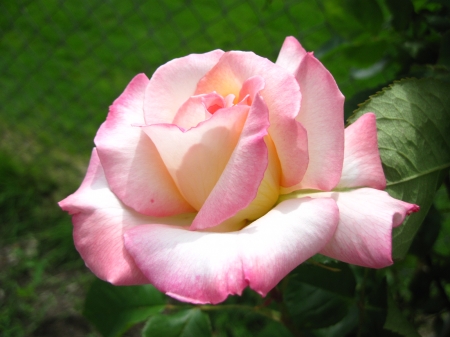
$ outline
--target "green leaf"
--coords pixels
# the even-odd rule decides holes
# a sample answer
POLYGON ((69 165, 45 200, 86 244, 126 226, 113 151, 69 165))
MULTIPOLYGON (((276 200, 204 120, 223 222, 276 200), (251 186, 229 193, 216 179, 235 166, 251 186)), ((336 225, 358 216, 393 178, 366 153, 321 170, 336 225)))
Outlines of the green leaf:
POLYGON ((414 12, 414 7, 411 0, 385 0, 386 4, 390 11, 392 15, 392 24, 395 29, 399 31, 402 31, 407 29, 412 19, 414 12))
POLYGON ((337 337, 342 337, 349 336, 350 332, 355 329, 358 323, 359 319, 359 311, 356 303, 350 307, 346 316, 340 321, 334 325, 322 329, 314 330, 314 335, 317 337, 326 337, 330 336, 337 337))
POLYGON ((165 308, 165 296, 150 285, 138 286, 117 287, 97 279, 93 283, 86 297, 83 314, 98 330, 103 336, 107 337, 120 336, 133 325, 137 323, 145 320, 150 316, 160 312, 165 308))
POLYGON ((383 16, 381 8, 376 0, 367 0, 363 1, 357 0, 345 0, 346 10, 354 16, 365 29, 373 34, 377 34, 380 30, 383 23, 383 16))
POLYGON ((337 2, 333 0, 322 0, 321 3, 322 4, 327 21, 340 35, 350 38, 359 35, 364 31, 376 34, 380 31, 381 26, 383 22, 383 15, 380 6, 376 0, 366 0, 362 1, 358 0, 345 0, 337 2))
POLYGON ((293 336, 286 326, 278 322, 273 321, 269 321, 260 332, 255 332, 255 336, 258 337, 274 337, 272 336, 281 337, 293 337, 293 336))
POLYGON ((212 335, 210 321, 208 315, 204 313, 199 309, 193 308, 194 309, 180 311, 174 314, 166 315, 155 315, 148 320, 143 330, 143 337, 204 337, 212 335))
POLYGON ((408 79, 396 82, 371 98, 359 107, 348 121, 352 123, 363 114, 369 112, 373 112, 377 115, 378 142, 380 153, 387 182, 387 192, 395 198, 417 204, 421 207, 421 211, 411 215, 405 220, 404 224, 393 231, 393 258, 402 258, 408 250, 413 238, 432 203, 434 195, 448 171, 450 163, 450 83, 428 78, 419 80, 415 79, 408 79))
POLYGON ((384 329, 384 325, 387 317, 387 284, 385 276, 381 278, 376 273, 376 271, 367 269, 364 271, 365 275, 365 279, 362 284, 365 300, 360 317, 361 321, 358 325, 358 334, 362 336, 373 337, 383 336, 384 337, 399 337, 394 333, 384 329))
POLYGON ((406 318, 402 314, 391 297, 388 297, 388 311, 386 321, 384 325, 384 328, 399 334, 400 335, 406 337, 421 337, 416 330, 406 318))
POLYGON ((447 31, 444 35, 443 33, 439 54, 439 58, 438 63, 448 67, 450 66, 450 31, 447 31))
POLYGON ((340 262, 334 262, 326 265, 316 264, 305 264, 301 265, 289 276, 286 288, 283 292, 285 303, 294 324, 299 329, 314 329, 326 327, 335 324, 345 317, 349 308, 354 301, 354 292, 356 284, 353 274, 348 265, 340 262))
POLYGON ((430 253, 439 235, 441 228, 442 217, 439 211, 432 205, 425 218, 422 225, 417 233, 411 245, 409 252, 410 253, 422 258, 430 253))

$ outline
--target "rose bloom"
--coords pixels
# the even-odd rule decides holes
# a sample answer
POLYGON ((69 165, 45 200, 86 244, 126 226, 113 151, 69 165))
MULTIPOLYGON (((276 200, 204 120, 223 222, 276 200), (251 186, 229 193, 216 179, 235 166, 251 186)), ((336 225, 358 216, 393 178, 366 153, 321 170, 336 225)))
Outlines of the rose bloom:
POLYGON ((98 131, 88 170, 83 182, 77 191, 58 204, 72 215, 75 245, 90 270, 100 278, 116 285, 152 284, 161 291, 177 299, 194 303, 219 303, 230 294, 240 294, 247 286, 264 296, 285 276, 298 265, 318 253, 355 265, 379 268, 392 264, 392 228, 401 225, 406 215, 418 210, 418 206, 394 199, 385 192, 386 182, 378 152, 375 114, 368 113, 344 130, 343 106, 344 98, 331 75, 312 53, 307 53, 295 38, 287 37, 275 63, 249 52, 218 50, 203 54, 194 54, 170 61, 156 70, 150 80, 143 74, 137 75, 110 108, 107 118, 98 131))

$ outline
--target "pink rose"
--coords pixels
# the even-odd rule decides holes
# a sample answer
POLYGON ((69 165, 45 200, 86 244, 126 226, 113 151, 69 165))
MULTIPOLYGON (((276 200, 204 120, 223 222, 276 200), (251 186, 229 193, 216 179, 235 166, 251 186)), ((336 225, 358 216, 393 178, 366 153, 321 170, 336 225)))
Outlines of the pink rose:
POLYGON ((418 206, 393 199, 384 190, 386 183, 378 153, 375 114, 366 114, 344 131, 343 108, 344 99, 332 76, 312 54, 306 52, 295 38, 287 37, 275 64, 250 52, 216 50, 205 54, 194 54, 171 61, 157 69, 150 80, 143 74, 137 75, 110 108, 108 116, 98 131, 87 174, 79 189, 59 204, 73 216, 75 245, 89 268, 100 278, 117 285, 152 284, 165 293, 180 300, 195 303, 219 303, 230 294, 240 294, 247 285, 263 296, 295 267, 317 253, 357 265, 380 268, 391 264, 391 230, 402 223, 406 215, 418 210, 418 206))

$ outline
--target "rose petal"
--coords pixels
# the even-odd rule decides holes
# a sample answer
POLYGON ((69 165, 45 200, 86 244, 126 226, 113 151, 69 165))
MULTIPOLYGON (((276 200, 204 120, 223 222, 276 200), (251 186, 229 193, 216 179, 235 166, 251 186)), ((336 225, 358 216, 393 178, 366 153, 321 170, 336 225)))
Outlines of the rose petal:
POLYGON ((137 225, 162 221, 166 224, 172 224, 187 225, 192 221, 194 214, 186 214, 173 217, 159 218, 145 217, 122 204, 110 190, 95 148, 94 147, 87 173, 80 187, 76 192, 60 202, 60 207, 71 214, 74 228, 73 232, 75 245, 89 269, 100 278, 116 285, 129 285, 150 283, 136 266, 135 262, 124 247, 123 232, 137 225))
POLYGON ((192 96, 181 106, 176 115, 172 123, 185 130, 187 130, 198 125, 200 122, 204 121, 209 118, 210 118, 211 114, 207 109, 212 105, 218 106, 217 107, 214 112, 218 109, 224 107, 225 103, 223 98, 219 95, 215 93, 211 93, 211 94, 192 96))
MULTIPOLYGON (((268 151, 264 138, 267 134, 269 123, 268 119, 269 115, 267 107, 258 93, 251 107, 237 144, 223 172, 191 225, 190 229, 194 230, 203 229, 216 226, 233 216, 241 210, 246 208, 255 198, 268 165, 268 151)), ((274 196, 274 202, 277 200, 278 192, 274 196)), ((273 205, 269 205, 269 209, 273 205)))
POLYGON ((345 137, 344 160, 342 175, 337 188, 354 187, 371 187, 377 189, 384 190, 386 186, 386 181, 381 162, 377 140, 376 116, 372 113, 367 113, 362 116, 354 123, 349 126, 345 129, 345 137))
POLYGON ((307 53, 295 37, 290 36, 285 39, 277 59, 276 64, 288 70, 291 74, 295 74, 302 60, 307 53))
POLYGON ((307 199, 291 199, 280 204, 263 217, 259 219, 241 231, 228 233, 214 233, 190 231, 183 228, 159 225, 146 225, 135 227, 125 233, 125 243, 128 250, 151 283, 167 294, 180 300, 195 303, 220 303, 230 294, 240 294, 247 285, 264 296, 286 275, 298 265, 319 251, 334 233, 338 219, 338 210, 333 199, 307 199))
POLYGON ((390 197, 386 192, 370 188, 363 188, 345 192, 335 192, 311 194, 312 197, 331 197, 336 200, 339 209, 340 219, 335 235, 320 253, 341 261, 357 265, 374 268, 381 268, 392 264, 392 228, 400 225, 410 213, 419 211, 419 207, 390 197))
POLYGON ((308 189, 331 190, 337 185, 341 176, 344 152, 344 126, 343 109, 344 97, 339 90, 335 81, 329 71, 309 52, 303 59, 299 67, 296 77, 300 85, 302 96, 301 109, 297 119, 306 129, 308 137, 308 144, 309 164, 299 188, 308 189))
POLYGON ((165 123, 171 123, 180 107, 190 96, 194 95, 198 81, 217 63, 224 52, 220 50, 216 50, 203 54, 193 54, 180 58, 171 61, 158 68, 153 75, 147 88, 145 93, 144 110, 146 124, 165 123))
POLYGON ((177 126, 169 124, 159 124, 143 127, 156 146, 164 163, 184 198, 197 210, 201 208, 222 174, 237 144, 248 113, 249 107, 240 105, 218 110, 212 117, 187 131, 180 130, 177 126))
POLYGON ((97 150, 110 187, 120 200, 142 214, 156 216, 169 216, 193 211, 192 207, 186 202, 178 191, 173 181, 163 163, 153 143, 138 125, 143 125, 143 104, 144 92, 149 80, 143 73, 133 79, 122 94, 112 105, 107 118, 98 131, 94 141, 97 146, 97 150))
POLYGON ((79 189, 74 193, 59 203, 61 208, 73 215, 74 239, 76 247, 88 267, 100 278, 115 284, 142 284, 149 282, 136 266, 134 261, 124 248, 122 235, 124 228, 128 228, 133 224, 118 223, 117 219, 121 218, 124 210, 120 203, 111 191, 110 191, 95 149, 94 148, 87 173, 79 189))
POLYGON ((239 95, 239 99, 237 100, 241 101, 245 98, 247 97, 247 99, 246 104, 251 105, 256 96, 260 91, 264 89, 265 85, 265 83, 264 79, 260 76, 253 76, 246 80, 243 84, 240 90, 239 95))
POLYGON ((265 88, 260 92, 269 109, 270 117, 270 127, 269 132, 277 150, 282 169, 282 175, 281 184, 287 187, 298 184, 301 180, 308 166, 308 141, 306 132, 300 123, 296 122, 295 118, 299 112, 301 97, 299 85, 293 76, 283 68, 266 59, 249 52, 232 51, 225 53, 219 61, 199 82, 195 94, 209 93, 215 91, 224 97, 230 94, 238 95, 246 80, 256 76, 261 76, 265 82, 265 88))

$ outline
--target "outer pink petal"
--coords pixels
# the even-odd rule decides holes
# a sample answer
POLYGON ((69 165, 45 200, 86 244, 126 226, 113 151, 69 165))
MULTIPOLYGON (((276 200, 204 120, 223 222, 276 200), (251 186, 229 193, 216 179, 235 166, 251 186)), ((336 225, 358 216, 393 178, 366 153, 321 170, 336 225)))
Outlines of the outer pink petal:
POLYGON ((112 105, 107 118, 98 131, 94 141, 111 190, 116 194, 118 198, 128 206, 143 214, 155 216, 166 216, 194 211, 191 206, 181 196, 166 169, 153 143, 138 125, 144 124, 143 111, 143 104, 144 92, 149 80, 143 73, 133 79, 122 94, 112 105))
POLYGON ((321 252, 321 254, 349 263, 366 267, 381 268, 392 264, 392 228, 400 225, 410 213, 418 211, 420 207, 390 197, 386 192, 368 188, 364 188, 346 192, 319 193, 319 195, 329 195, 335 199, 339 209, 340 219, 335 235, 321 252))
POLYGON ((265 82, 265 88, 260 92, 269 109, 270 117, 270 127, 269 132, 275 144, 282 168, 282 185, 288 187, 299 183, 308 165, 308 150, 306 130, 295 119, 300 109, 301 96, 299 86, 294 77, 288 71, 266 59, 258 56, 253 53, 233 51, 225 53, 215 67, 200 80, 195 94, 209 93, 215 90, 224 97, 229 94, 238 95, 241 88, 246 80, 255 76, 261 76, 265 82))
POLYGON ((171 123, 180 107, 190 96, 194 95, 198 81, 217 63, 224 52, 220 50, 216 50, 211 52, 203 54, 193 54, 180 58, 171 61, 158 68, 153 75, 147 88, 145 94, 145 103, 144 108, 146 124, 165 123, 171 123))
POLYGON ((339 90, 335 81, 329 71, 309 52, 303 59, 299 67, 296 77, 300 85, 302 96, 301 109, 297 119, 306 128, 308 136, 309 165, 299 188, 308 189, 331 190, 337 185, 341 176, 344 152, 344 126, 343 109, 344 97, 339 90))
POLYGON ((302 60, 306 55, 307 53, 295 37, 290 36, 285 39, 277 59, 276 64, 279 65, 287 70, 292 74, 296 74, 296 72, 302 60))
POLYGON ((341 179, 338 185, 339 188, 352 187, 370 187, 382 190, 386 189, 386 181, 381 162, 377 140, 376 116, 372 113, 367 113, 362 116, 354 123, 349 126, 345 129, 345 138, 344 161, 341 179))
POLYGON ((136 266, 134 261, 123 247, 123 232, 137 224, 146 223, 134 216, 133 212, 127 211, 124 207, 109 189, 95 149, 94 148, 86 176, 81 186, 76 192, 60 202, 60 207, 71 214, 74 227, 74 239, 76 247, 86 264, 97 277, 118 285, 140 284, 149 282, 136 266))
POLYGON ((260 184, 263 179, 268 163, 268 150, 264 140, 269 124, 269 116, 267 107, 264 103, 259 94, 257 94, 252 105, 238 142, 229 160, 225 169, 191 225, 190 229, 197 230, 216 226, 235 215, 239 211, 247 207, 255 198, 260 184))
POLYGON ((167 168, 185 199, 197 210, 201 208, 222 174, 237 144, 249 110, 249 106, 234 106, 230 108, 218 110, 212 117, 187 131, 180 130, 177 126, 169 124, 157 124, 143 127, 144 130, 154 142, 167 168))
POLYGON ((226 299, 229 294, 240 294, 247 285, 264 296, 285 276, 298 265, 319 251, 327 242, 334 233, 338 219, 338 212, 335 202, 331 199, 291 199, 280 204, 264 216, 239 232, 223 233, 196 232, 177 227, 158 225, 147 225, 135 227, 125 233, 125 245, 143 272, 158 289, 177 299, 194 303, 218 303, 226 299))

